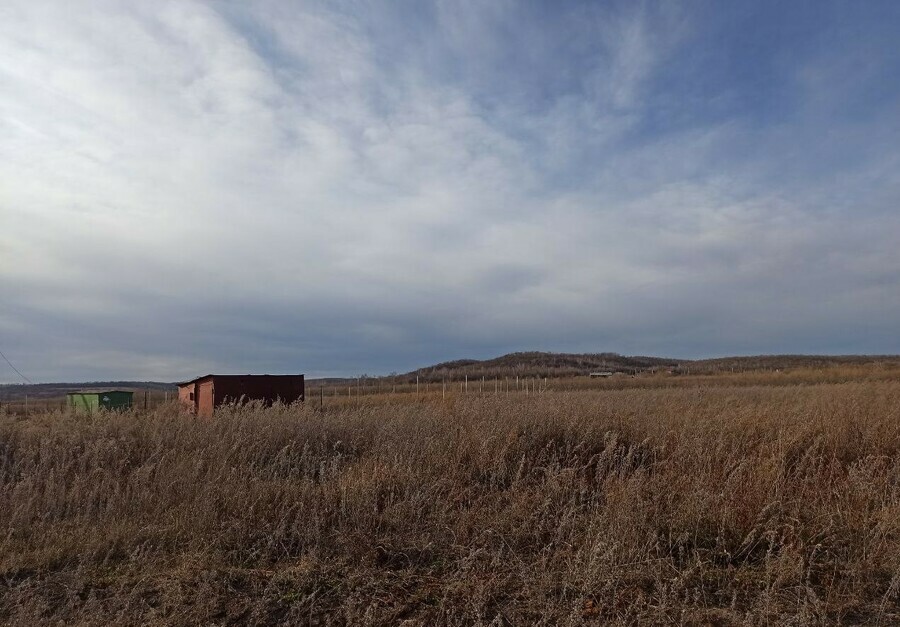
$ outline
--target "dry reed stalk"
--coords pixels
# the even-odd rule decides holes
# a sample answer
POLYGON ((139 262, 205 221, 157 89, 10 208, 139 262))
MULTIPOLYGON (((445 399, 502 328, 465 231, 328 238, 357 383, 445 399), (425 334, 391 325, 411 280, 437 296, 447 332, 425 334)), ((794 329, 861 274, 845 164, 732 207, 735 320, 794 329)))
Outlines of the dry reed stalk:
POLYGON ((0 620, 11 623, 175 623, 444 624, 737 623, 894 622, 900 619, 900 382, 875 379, 835 384, 797 376, 802 385, 754 385, 725 375, 706 387, 552 391, 530 395, 432 395, 401 402, 365 402, 327 407, 230 408, 209 421, 186 417, 172 404, 147 413, 71 416, 54 412, 22 419, 0 414, 0 620))

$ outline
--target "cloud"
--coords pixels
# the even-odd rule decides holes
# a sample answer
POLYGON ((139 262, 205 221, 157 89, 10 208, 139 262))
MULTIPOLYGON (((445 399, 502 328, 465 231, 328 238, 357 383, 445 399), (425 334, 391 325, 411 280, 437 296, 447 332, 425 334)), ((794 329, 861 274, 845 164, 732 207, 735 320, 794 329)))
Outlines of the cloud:
POLYGON ((146 377, 171 381, 206 371, 304 371, 314 375, 405 370, 432 361, 523 349, 637 352, 691 356, 754 352, 898 352, 900 237, 897 133, 900 129, 900 56, 889 43, 900 29, 900 17, 888 2, 846 11, 830 4, 816 15, 816 31, 803 27, 808 16, 763 5, 732 9, 623 3, 396 3, 378 9, 353 3, 224 2, 97 3, 88 10, 65 3, 11 2, 0 8, 0 335, 4 352, 35 380, 146 377))

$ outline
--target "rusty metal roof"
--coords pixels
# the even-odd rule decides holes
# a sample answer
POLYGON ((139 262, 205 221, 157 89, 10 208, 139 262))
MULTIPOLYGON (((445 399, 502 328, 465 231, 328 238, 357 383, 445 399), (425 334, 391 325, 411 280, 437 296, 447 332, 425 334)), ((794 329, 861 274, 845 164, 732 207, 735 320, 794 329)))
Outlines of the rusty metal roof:
POLYGON ((303 377, 303 374, 223 374, 207 374, 182 382, 176 382, 175 385, 182 386, 192 384, 211 377, 228 378, 234 379, 237 378, 249 378, 272 377, 303 377))
POLYGON ((187 385, 215 375, 211 374, 206 374, 208 375, 203 375, 190 380, 180 382, 176 382, 175 385, 180 386, 187 385))

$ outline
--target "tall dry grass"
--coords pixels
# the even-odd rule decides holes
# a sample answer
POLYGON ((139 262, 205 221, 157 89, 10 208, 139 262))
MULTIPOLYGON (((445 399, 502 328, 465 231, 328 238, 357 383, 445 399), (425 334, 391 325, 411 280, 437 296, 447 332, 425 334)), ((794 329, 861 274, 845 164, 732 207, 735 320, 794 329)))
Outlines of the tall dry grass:
POLYGON ((24 419, 0 415, 0 621, 16 624, 261 623, 410 625, 640 623, 737 624, 896 623, 900 618, 900 382, 880 381, 794 386, 729 386, 548 392, 529 396, 458 396, 442 401, 349 405, 320 412, 313 407, 238 408, 220 412, 212 421, 185 417, 173 405, 148 413, 76 417, 55 413, 24 419))

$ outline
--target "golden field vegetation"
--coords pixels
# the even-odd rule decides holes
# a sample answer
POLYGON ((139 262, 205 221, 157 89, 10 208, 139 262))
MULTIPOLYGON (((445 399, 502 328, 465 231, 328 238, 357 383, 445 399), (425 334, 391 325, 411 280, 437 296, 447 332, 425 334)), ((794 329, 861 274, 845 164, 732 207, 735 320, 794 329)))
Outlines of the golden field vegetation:
POLYGON ((898 623, 900 617, 900 380, 880 375, 835 381, 809 374, 780 382, 727 376, 664 386, 549 389, 537 394, 458 394, 363 399, 318 407, 312 389, 306 407, 229 407, 207 421, 184 415, 174 404, 125 414, 0 416, 0 621, 12 624, 289 624, 416 625, 745 624, 898 623))

